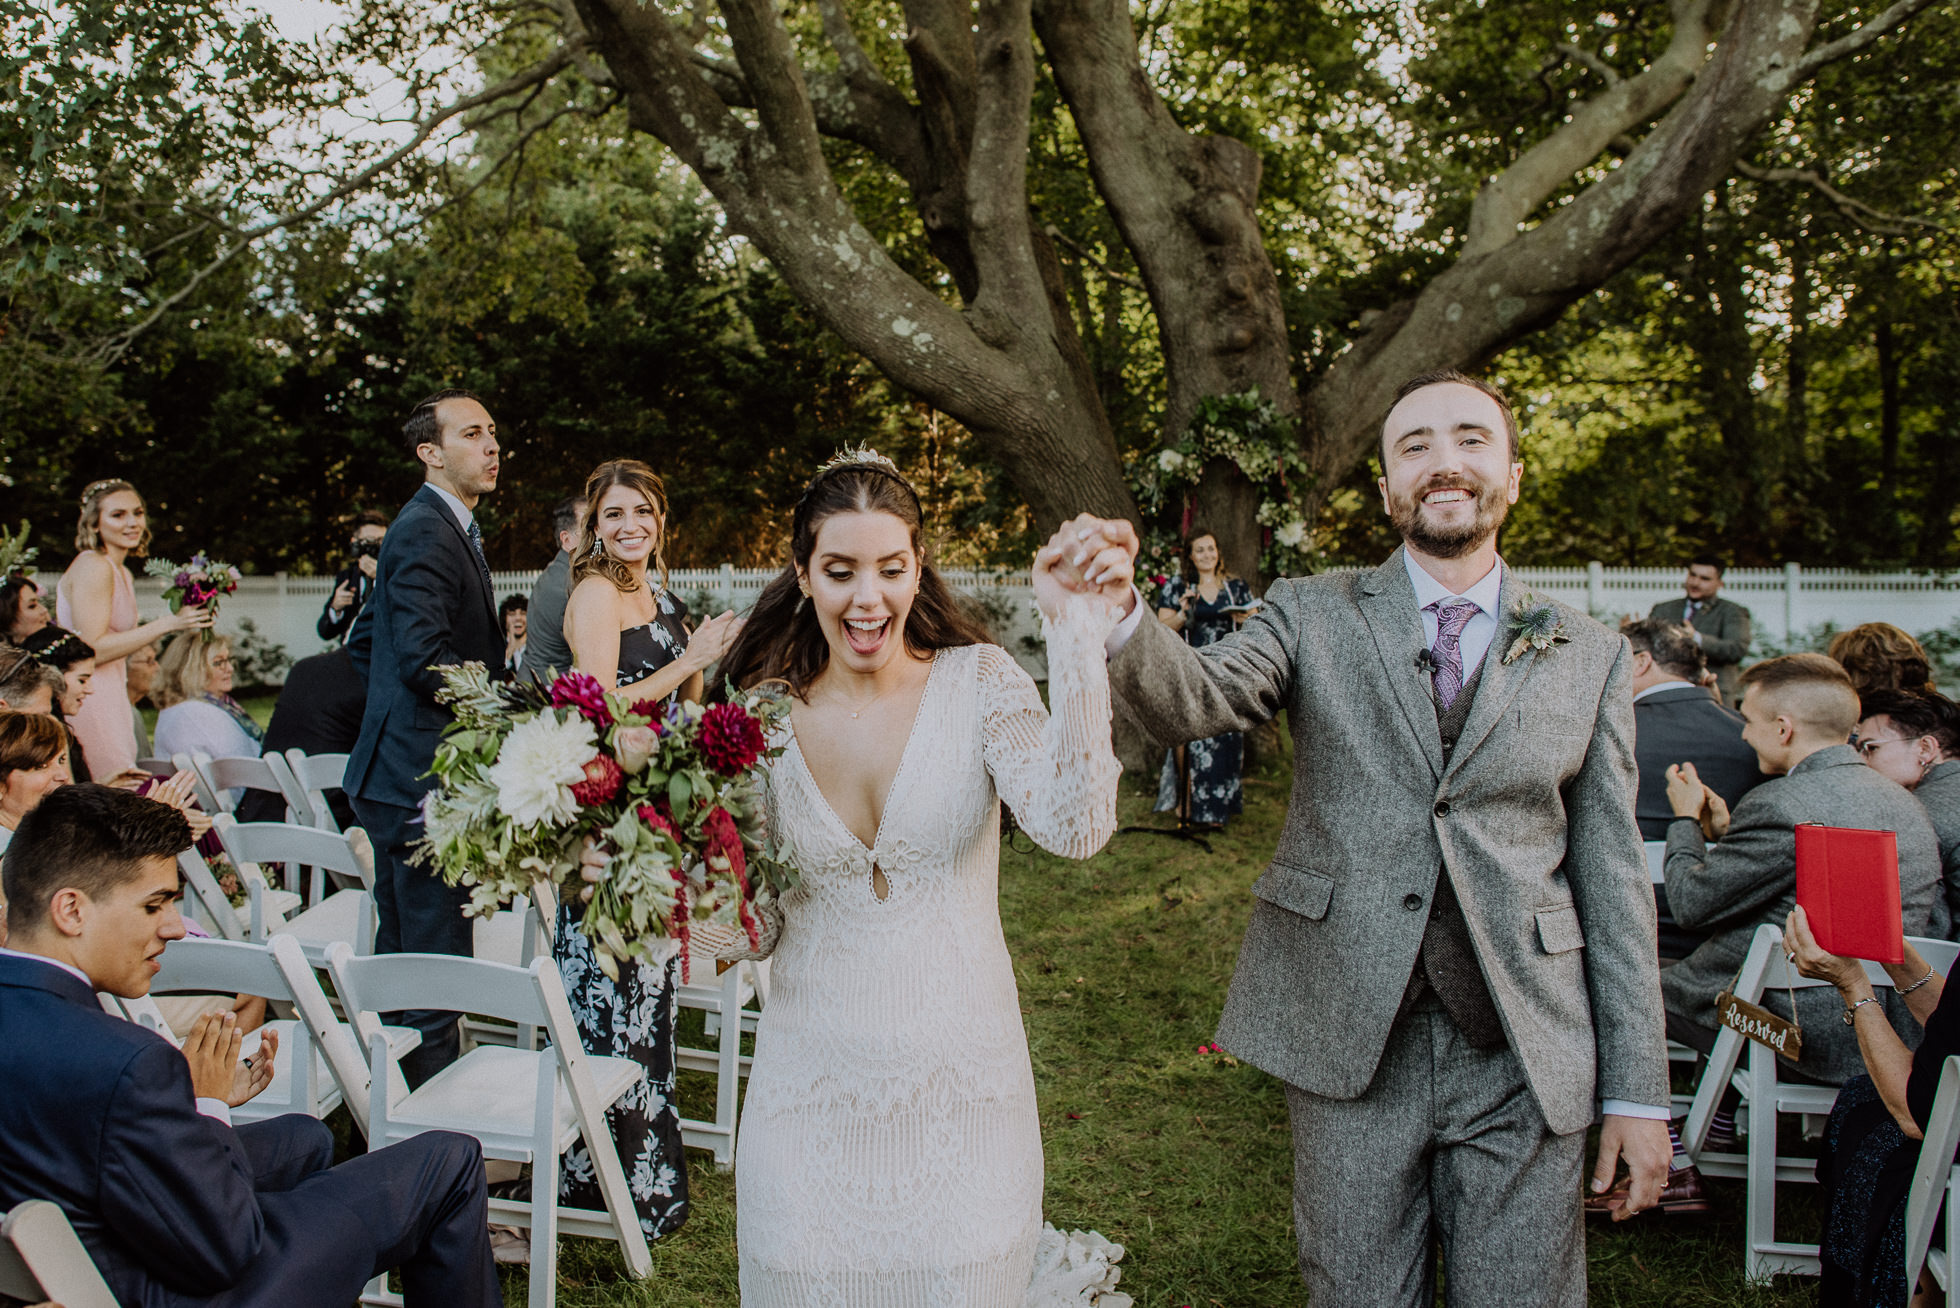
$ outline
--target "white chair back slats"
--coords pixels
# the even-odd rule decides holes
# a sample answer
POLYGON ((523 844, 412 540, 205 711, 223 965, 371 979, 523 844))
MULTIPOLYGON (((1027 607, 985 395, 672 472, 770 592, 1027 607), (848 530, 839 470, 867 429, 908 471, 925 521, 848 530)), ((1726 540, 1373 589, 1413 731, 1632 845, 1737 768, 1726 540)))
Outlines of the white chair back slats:
POLYGON ((229 814, 214 818, 214 830, 253 894, 250 938, 259 942, 274 934, 289 934, 299 941, 310 964, 324 967, 326 945, 338 940, 347 942, 360 954, 372 951, 376 923, 372 889, 375 877, 373 848, 365 832, 357 827, 341 834, 285 823, 238 823, 229 814), (262 909, 262 896, 250 878, 263 882, 259 865, 270 862, 300 863, 345 877, 356 887, 334 892, 302 911, 276 916, 262 909))
MULTIPOLYGON (((336 989, 350 1014, 413 1008, 455 1009, 543 1030, 549 1043, 541 1050, 481 1045, 398 1101, 369 1096, 369 1145, 378 1148, 436 1128, 464 1132, 478 1138, 488 1158, 532 1163, 531 1201, 492 1199, 491 1219, 531 1229, 530 1305, 548 1308, 555 1302, 559 1232, 612 1239, 620 1243, 630 1277, 649 1275, 652 1263, 605 1112, 644 1077, 644 1069, 631 1060, 590 1056, 584 1053, 555 964, 541 957, 525 968, 444 955, 401 954, 358 957, 342 942, 327 951, 336 989), (603 1211, 563 1208, 557 1202, 559 1157, 578 1138, 584 1138, 606 1206, 603 1211)), ((399 1057, 380 1038, 369 1039, 370 1081, 380 1081, 399 1057)))
POLYGON ((14 1206, 0 1221, 0 1295, 27 1303, 55 1302, 67 1308, 117 1308, 117 1302, 59 1206, 48 1200, 28 1200, 14 1206))
POLYGON ((296 813, 305 810, 311 816, 294 819, 325 830, 340 830, 326 794, 328 790, 343 790, 348 755, 344 753, 311 755, 294 747, 284 752, 287 774, 295 788, 288 795, 288 806, 296 813))

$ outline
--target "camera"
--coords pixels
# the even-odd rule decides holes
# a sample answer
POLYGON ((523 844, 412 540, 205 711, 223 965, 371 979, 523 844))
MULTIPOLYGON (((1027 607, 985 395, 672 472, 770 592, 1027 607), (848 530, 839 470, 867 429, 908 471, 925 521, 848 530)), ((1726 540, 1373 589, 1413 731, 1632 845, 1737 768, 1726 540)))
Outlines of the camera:
POLYGON ((366 538, 357 538, 351 542, 352 555, 357 559, 364 557, 373 557, 378 558, 382 548, 382 541, 366 538))

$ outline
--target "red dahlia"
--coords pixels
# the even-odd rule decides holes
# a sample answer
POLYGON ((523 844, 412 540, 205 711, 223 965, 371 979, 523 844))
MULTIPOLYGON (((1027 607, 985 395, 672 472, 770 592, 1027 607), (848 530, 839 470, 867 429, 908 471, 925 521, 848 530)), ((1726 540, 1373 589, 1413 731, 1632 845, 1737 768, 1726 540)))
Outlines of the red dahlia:
POLYGON ((617 762, 609 755, 601 753, 584 766, 584 779, 572 786, 572 796, 580 805, 590 807, 610 802, 618 794, 624 775, 617 762))
POLYGON ((703 821, 703 835, 705 840, 704 861, 719 871, 723 862, 727 863, 727 872, 739 886, 746 883, 746 857, 739 830, 733 818, 724 807, 715 806, 703 821))
POLYGON ((612 720, 604 689, 598 681, 588 675, 574 671, 559 675, 550 687, 551 702, 554 707, 571 707, 589 720, 602 727, 610 725, 612 720))
POLYGON ((735 776, 751 767, 761 757, 765 742, 760 724, 744 707, 731 703, 721 703, 710 707, 702 717, 698 738, 699 748, 711 768, 725 776, 735 776))

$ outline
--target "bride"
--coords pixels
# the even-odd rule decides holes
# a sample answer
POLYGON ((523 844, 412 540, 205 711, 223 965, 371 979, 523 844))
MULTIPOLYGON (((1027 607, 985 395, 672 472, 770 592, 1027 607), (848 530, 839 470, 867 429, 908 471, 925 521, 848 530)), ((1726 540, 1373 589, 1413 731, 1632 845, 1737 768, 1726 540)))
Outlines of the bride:
POLYGON ((1045 615, 1053 716, 1026 673, 967 616, 924 556, 918 495, 888 460, 865 452, 831 462, 808 485, 793 514, 792 564, 766 588, 723 668, 739 686, 781 678, 793 695, 784 751, 770 766, 765 794, 772 834, 802 880, 788 895, 737 1141, 737 1237, 744 1308, 1023 1308, 1023 1304, 1090 1304, 1118 1275, 1106 1264, 1121 1251, 1091 1234, 1070 1247, 1042 1224, 1043 1159, 1032 1074, 1012 968, 999 923, 997 881, 1001 801, 1036 842, 1067 858, 1094 855, 1114 831, 1117 774, 1103 644, 1113 619, 1093 598, 1045 615), (1039 1245, 1046 1273, 1032 1289, 1039 1245))

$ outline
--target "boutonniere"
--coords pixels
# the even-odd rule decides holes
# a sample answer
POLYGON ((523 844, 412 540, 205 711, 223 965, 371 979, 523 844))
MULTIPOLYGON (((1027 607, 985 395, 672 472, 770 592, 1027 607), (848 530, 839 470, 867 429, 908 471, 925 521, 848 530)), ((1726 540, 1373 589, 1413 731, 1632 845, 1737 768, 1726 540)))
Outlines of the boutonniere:
POLYGON ((1542 651, 1558 644, 1570 643, 1570 638, 1554 604, 1528 593, 1513 605, 1507 624, 1513 638, 1501 660, 1502 665, 1509 665, 1527 650, 1542 651))

